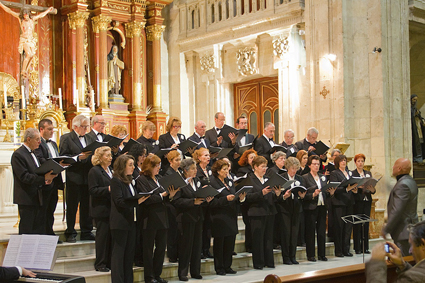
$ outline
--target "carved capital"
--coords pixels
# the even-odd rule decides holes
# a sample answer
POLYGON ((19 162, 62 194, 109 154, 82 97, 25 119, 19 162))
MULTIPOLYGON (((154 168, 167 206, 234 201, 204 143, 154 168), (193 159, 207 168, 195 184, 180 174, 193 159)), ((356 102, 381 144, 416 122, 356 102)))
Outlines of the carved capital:
POLYGON ((77 11, 76 12, 68 14, 69 24, 70 28, 73 29, 80 28, 84 27, 85 23, 89 16, 89 12, 85 12, 77 11))
POLYGON ((99 15, 97 16, 92 18, 93 30, 94 33, 99 33, 99 31, 106 31, 108 28, 109 24, 112 20, 112 17, 103 15, 99 15))
POLYGON ((255 47, 246 47, 242 49, 241 49, 236 52, 236 56, 239 74, 243 76, 251 75, 257 73, 256 61, 257 59, 257 48, 255 47))
POLYGON ((273 40, 273 52, 275 56, 281 59, 284 57, 285 53, 287 53, 288 52, 290 47, 289 42, 288 36, 280 35, 279 37, 273 40))
POLYGON ((158 40, 160 39, 162 34, 165 29, 165 27, 164 25, 160 25, 154 24, 155 25, 147 26, 146 28, 146 32, 147 40, 150 41, 158 40))
POLYGON ((200 62, 201 70, 209 74, 211 74, 215 72, 215 59, 214 55, 205 55, 207 56, 203 56, 200 58, 200 62))
POLYGON ((131 38, 133 38, 133 36, 140 36, 142 32, 142 30, 145 26, 145 22, 133 21, 125 24, 126 37, 131 38))

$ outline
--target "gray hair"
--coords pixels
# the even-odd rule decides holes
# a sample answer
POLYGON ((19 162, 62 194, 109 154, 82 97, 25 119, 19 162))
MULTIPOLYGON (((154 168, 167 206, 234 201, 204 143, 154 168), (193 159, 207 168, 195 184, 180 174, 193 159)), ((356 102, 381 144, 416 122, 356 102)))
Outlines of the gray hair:
POLYGON ((189 170, 191 166, 195 165, 196 167, 196 163, 195 160, 190 158, 185 158, 187 159, 183 159, 181 162, 180 168, 184 171, 188 171, 189 170))
POLYGON ((75 116, 72 121, 73 128, 75 126, 79 127, 84 121, 90 121, 88 120, 90 119, 85 116, 81 114, 76 116, 75 116))
POLYGON ((319 131, 314 127, 312 127, 308 129, 307 134, 308 135, 310 135, 314 133, 317 134, 319 134, 319 131))
POLYGON ((97 115, 93 117, 91 123, 92 128, 94 124, 98 122, 99 122, 100 118, 101 117, 103 117, 101 115, 97 115))
POLYGON ((214 116, 215 119, 218 119, 219 115, 221 114, 225 115, 221 112, 217 112, 214 116))
POLYGON ((410 224, 408 227, 408 231, 410 232, 410 236, 415 246, 418 247, 423 245, 422 241, 425 240, 425 221, 422 221, 415 224, 410 224))
POLYGON ((264 130, 265 129, 271 125, 273 126, 275 125, 271 122, 266 122, 264 126, 264 130))
POLYGON ((28 138, 32 139, 36 137, 37 133, 39 136, 39 130, 35 128, 29 128, 25 130, 23 138, 24 138, 24 142, 26 142, 28 138))
POLYGON ((285 167, 288 171, 291 168, 293 168, 297 170, 300 168, 300 163, 298 159, 294 157, 288 157, 285 162, 285 167))
POLYGON ((343 153, 338 149, 333 149, 331 152, 331 156, 333 156, 335 152, 339 152, 337 153, 341 154, 343 153))
POLYGON ((284 131, 284 136, 289 132, 294 134, 295 135, 294 131, 292 129, 288 129, 284 131))
POLYGON ((271 155, 271 160, 274 162, 278 159, 283 156, 286 158, 286 154, 284 152, 280 151, 277 151, 271 155))

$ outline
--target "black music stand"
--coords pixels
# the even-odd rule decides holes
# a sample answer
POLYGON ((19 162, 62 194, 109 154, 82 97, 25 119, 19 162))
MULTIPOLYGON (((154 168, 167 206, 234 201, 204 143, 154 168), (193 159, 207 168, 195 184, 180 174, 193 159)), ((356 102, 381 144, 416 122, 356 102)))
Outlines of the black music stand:
POLYGON ((377 219, 372 219, 368 216, 364 214, 360 214, 356 215, 349 215, 341 217, 344 222, 354 224, 352 225, 361 224, 362 226, 362 246, 363 260, 363 264, 364 262, 364 247, 365 241, 364 228, 364 224, 367 223, 378 221, 377 219))

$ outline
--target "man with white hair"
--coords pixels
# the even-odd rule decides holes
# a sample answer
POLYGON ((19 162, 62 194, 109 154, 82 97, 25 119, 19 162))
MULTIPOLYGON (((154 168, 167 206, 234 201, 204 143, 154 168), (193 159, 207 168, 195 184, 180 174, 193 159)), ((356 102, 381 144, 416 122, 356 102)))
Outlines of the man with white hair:
POLYGON ((86 134, 90 126, 90 121, 85 115, 77 115, 72 122, 72 132, 63 135, 60 139, 60 149, 61 155, 76 157, 76 163, 66 170, 66 194, 67 214, 66 212, 67 227, 65 234, 67 242, 76 242, 77 233, 74 227, 79 202, 80 204, 79 212, 80 218, 81 240, 94 240, 94 236, 91 231, 93 230, 92 220, 89 214, 88 172, 91 167, 91 152, 82 152, 82 149, 94 141, 96 141, 86 134))
POLYGON ((50 171, 44 175, 38 175, 34 172, 41 164, 40 160, 35 156, 34 150, 38 148, 40 144, 40 134, 38 130, 34 128, 28 128, 24 133, 24 144, 12 154, 11 162, 14 180, 14 203, 18 205, 18 210, 20 215, 19 234, 45 234, 45 217, 42 208, 41 210, 43 195, 43 186, 51 186, 52 180, 57 176, 50 171))
POLYGON ((294 138, 295 134, 293 130, 292 129, 288 129, 284 131, 284 141, 280 144, 287 149, 286 156, 288 157, 293 156, 291 157, 296 157, 296 153, 298 152, 298 148, 295 146, 294 142, 294 138))
POLYGON ((92 118, 91 125, 92 129, 91 130, 88 134, 92 139, 102 142, 106 141, 106 136, 104 132, 105 127, 106 123, 104 117, 100 115, 97 115, 92 118))
MULTIPOLYGON (((306 138, 302 140, 295 143, 295 144, 298 149, 299 150, 303 150, 307 151, 309 156, 314 155, 319 155, 315 153, 316 148, 315 147, 316 143, 317 145, 317 140, 319 132, 315 127, 312 127, 308 129, 307 133, 306 138)), ((327 158, 326 154, 322 154, 324 155, 320 155, 321 163, 326 162, 327 158)))

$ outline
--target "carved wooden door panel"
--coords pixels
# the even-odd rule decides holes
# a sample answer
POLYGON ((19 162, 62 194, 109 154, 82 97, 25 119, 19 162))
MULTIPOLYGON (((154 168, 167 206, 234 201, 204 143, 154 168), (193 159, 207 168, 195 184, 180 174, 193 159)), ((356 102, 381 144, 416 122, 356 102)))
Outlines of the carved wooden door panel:
MULTIPOLYGON (((234 84, 234 97, 235 121, 240 115, 244 114, 248 119, 249 132, 254 135, 262 134, 264 129, 264 124, 267 122, 273 122, 278 130, 278 77, 268 77, 259 79, 248 81, 242 83, 234 84)), ((279 141, 278 132, 276 129, 275 141, 279 141)))

